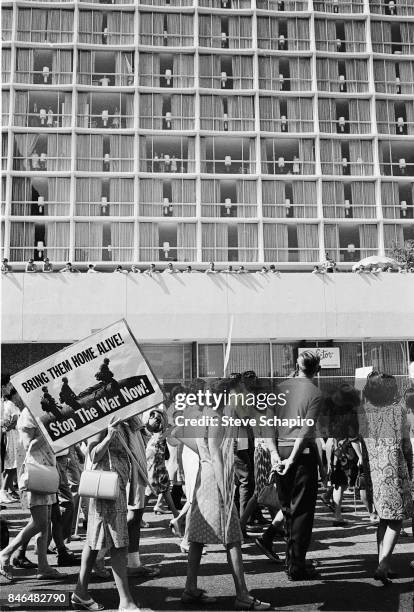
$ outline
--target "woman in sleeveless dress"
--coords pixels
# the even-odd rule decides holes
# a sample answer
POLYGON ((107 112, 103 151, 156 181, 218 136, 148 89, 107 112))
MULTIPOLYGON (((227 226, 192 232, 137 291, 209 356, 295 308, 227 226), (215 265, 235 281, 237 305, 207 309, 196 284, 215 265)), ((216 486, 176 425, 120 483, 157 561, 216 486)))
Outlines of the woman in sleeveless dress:
MULTIPOLYGON (((37 493, 22 489, 20 493, 23 510, 30 510, 31 519, 24 528, 10 544, 0 552, 0 574, 8 580, 12 580, 12 576, 9 571, 9 562, 12 555, 19 549, 17 560, 29 562, 25 556, 26 547, 31 539, 37 535, 37 555, 38 559, 37 574, 37 579, 41 580, 48 579, 61 579, 65 576, 49 565, 47 557, 47 546, 52 504, 56 502, 56 494, 37 493)), ((28 409, 24 407, 17 421, 17 429, 22 446, 26 454, 24 461, 41 465, 50 466, 55 465, 55 458, 49 446, 42 435, 34 419, 28 409)), ((14 558, 13 564, 22 567, 14 558)), ((35 567, 30 562, 25 567, 35 567)), ((18 395, 14 392, 19 401, 19 406, 21 401, 18 395)))
POLYGON ((88 586, 93 565, 100 550, 105 549, 110 550, 113 574, 120 599, 120 610, 139 610, 134 602, 128 586, 127 567, 127 555, 129 541, 127 519, 127 500, 126 489, 129 478, 130 470, 129 458, 118 436, 126 437, 123 423, 119 424, 110 424, 106 430, 88 440, 88 454, 96 470, 114 471, 118 474, 119 484, 119 494, 116 500, 97 499, 91 498, 89 506, 87 533, 85 545, 83 549, 81 565, 78 581, 71 599, 73 606, 97 612, 104 609, 104 606, 96 602, 89 596, 88 586))
POLYGON ((373 491, 374 505, 380 519, 377 532, 379 564, 373 577, 387 585, 390 581, 389 577, 391 556, 401 530, 403 519, 411 518, 413 510, 410 487, 413 470, 413 455, 410 440, 406 409, 399 397, 397 382, 393 376, 376 372, 372 372, 369 376, 364 391, 365 404, 359 416, 359 430, 365 442, 369 458, 373 491))
MULTIPOLYGON (((241 543, 242 536, 237 512, 234 500, 234 438, 232 428, 220 425, 206 427, 204 438, 196 439, 200 461, 189 522, 188 539, 190 543, 189 550, 186 586, 181 598, 183 603, 210 604, 215 602, 215 597, 209 597, 197 587, 197 581, 201 557, 204 545, 222 543, 225 547, 228 561, 234 580, 236 592, 235 609, 244 610, 268 610, 271 604, 261 602, 250 595, 246 585, 242 560, 241 543)), ((230 414, 222 405, 216 412, 206 407, 203 415, 221 419, 222 414, 230 414)), ((231 381, 222 381, 214 391, 230 390, 231 381)))

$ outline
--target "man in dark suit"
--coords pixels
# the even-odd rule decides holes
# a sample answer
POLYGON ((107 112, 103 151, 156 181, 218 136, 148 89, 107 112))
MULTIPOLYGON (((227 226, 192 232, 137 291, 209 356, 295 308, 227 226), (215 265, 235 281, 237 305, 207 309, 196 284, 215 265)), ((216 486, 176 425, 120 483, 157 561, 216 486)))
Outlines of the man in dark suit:
POLYGON ((322 395, 312 380, 320 370, 320 358, 311 351, 305 351, 298 356, 295 376, 281 383, 278 390, 286 399, 286 404, 277 406, 275 416, 281 419, 300 419, 299 424, 287 426, 278 424, 272 435, 267 441, 271 452, 272 466, 276 481, 279 498, 286 523, 287 537, 286 572, 290 580, 303 580, 317 578, 316 572, 311 568, 306 566, 306 556, 311 540, 318 485, 318 470, 317 451, 315 441, 315 427, 321 405, 322 395))

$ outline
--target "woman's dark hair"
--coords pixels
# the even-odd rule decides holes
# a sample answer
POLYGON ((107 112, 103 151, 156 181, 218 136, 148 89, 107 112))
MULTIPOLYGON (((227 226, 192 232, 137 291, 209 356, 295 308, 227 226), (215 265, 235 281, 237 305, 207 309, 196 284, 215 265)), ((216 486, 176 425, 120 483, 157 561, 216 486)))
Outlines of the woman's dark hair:
POLYGON ((334 406, 339 408, 342 412, 355 410, 359 406, 360 402, 360 397, 358 392, 353 386, 348 383, 343 383, 333 392, 332 397, 332 402, 334 406))
POLYGON ((399 392, 396 378, 392 375, 374 371, 368 375, 366 384, 363 391, 363 394, 366 400, 367 400, 375 406, 385 406, 394 403, 398 398, 399 392))
POLYGON ((181 393, 185 393, 186 391, 185 387, 181 384, 177 384, 171 389, 170 396, 172 401, 174 401, 177 395, 181 393))
POLYGON ((410 411, 414 412, 414 387, 408 387, 405 392, 404 397, 406 404, 407 409, 412 410, 410 411))
POLYGON ((320 371, 320 357, 316 354, 311 351, 307 350, 299 354, 297 360, 296 371, 301 370, 309 377, 313 376, 320 371))
POLYGON ((8 392, 4 394, 4 398, 7 400, 11 400, 13 396, 17 393, 16 389, 13 387, 11 387, 8 391, 8 392))

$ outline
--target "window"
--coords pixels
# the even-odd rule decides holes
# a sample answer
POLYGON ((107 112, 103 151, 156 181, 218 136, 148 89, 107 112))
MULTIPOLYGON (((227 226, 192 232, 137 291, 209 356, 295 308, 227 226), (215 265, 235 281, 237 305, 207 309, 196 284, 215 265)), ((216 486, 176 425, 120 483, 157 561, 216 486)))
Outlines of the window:
POLYGON ((255 140, 247 138, 207 137, 201 139, 200 148, 201 146, 201 171, 208 173, 235 174, 250 174, 255 173, 255 140))
POLYGON ((183 173, 195 172, 195 138, 161 136, 157 137, 142 136, 140 138, 139 150, 140 166, 140 172, 183 173))
POLYGON ((254 98, 249 96, 225 96, 203 95, 200 98, 200 124, 202 130, 235 131, 245 131, 254 130, 255 126, 254 113, 254 98))
POLYGON ((238 262, 252 262, 257 261, 258 237, 258 231, 257 224, 251 223, 239 223, 235 224, 219 223, 202 223, 202 261, 207 262, 214 261, 218 262, 223 261, 238 262))
POLYGON ((262 172, 266 174, 291 174, 298 175, 315 173, 315 164, 314 139, 282 139, 284 140, 261 138, 261 152, 262 172))
POLYGON ((73 11, 69 10, 51 9, 25 8, 19 7, 18 13, 17 32, 17 40, 22 41, 42 43, 68 43, 72 42, 73 36, 73 11))
POLYGON ((184 344, 179 343, 175 344, 142 344, 141 348, 144 355, 149 362, 157 378, 163 383, 181 383, 192 378, 192 349, 190 344, 184 344))

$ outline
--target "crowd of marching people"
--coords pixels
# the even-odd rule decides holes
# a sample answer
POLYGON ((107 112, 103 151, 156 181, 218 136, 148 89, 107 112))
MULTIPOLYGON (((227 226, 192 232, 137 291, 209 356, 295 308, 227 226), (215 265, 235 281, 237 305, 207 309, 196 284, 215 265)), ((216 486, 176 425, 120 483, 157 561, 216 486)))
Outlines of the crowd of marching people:
MULTIPOLYGON (((216 603, 216 598, 198 587, 201 559, 209 544, 223 545, 235 589, 235 610, 268 610, 277 602, 263 602, 250 594, 243 569, 242 544, 249 539, 252 525, 262 525, 262 534, 255 538, 257 554, 283 565, 289 581, 316 580, 320 577, 317 566, 305 558, 311 545, 317 495, 332 512, 333 527, 347 526, 341 509, 344 492, 351 487, 358 491, 367 512, 367 520, 377 525, 378 565, 373 578, 388 586, 393 580, 392 554, 399 537, 414 529, 413 492, 414 386, 401 390, 394 376, 374 371, 367 378, 362 393, 346 382, 323 394, 315 380, 320 369, 319 357, 309 350, 298 355, 296 368, 290 377, 278 384, 277 391, 290 399, 276 410, 287 420, 276 427, 245 424, 219 427, 208 424, 184 431, 176 423, 176 397, 212 390, 223 398, 216 410, 200 403, 183 408, 191 417, 232 415, 240 419, 255 416, 255 408, 242 401, 249 394, 257 394, 260 382, 253 370, 210 382, 197 378, 187 385, 178 385, 165 394, 165 403, 120 423, 115 417, 104 431, 54 456, 36 424, 7 376, 2 376, 1 441, 2 478, 0 501, 3 507, 18 501, 31 515, 23 529, 7 543, 7 525, 2 523, 2 548, 0 552, 0 573, 3 581, 15 581, 14 568, 31 569, 39 580, 63 579, 62 568, 81 563, 71 598, 73 608, 98 611, 105 607, 90 596, 89 585, 92 575, 108 579, 113 575, 121 610, 140 609, 130 591, 128 576, 157 577, 161 568, 140 563, 140 539, 150 496, 156 499, 153 512, 170 516, 169 529, 188 558, 187 574, 180 601, 200 608, 216 603), (31 461, 47 470, 56 469, 59 477, 56 494, 30 490, 23 484, 21 467, 31 461), (83 473, 95 471, 115 475, 117 494, 111 498, 82 496, 81 480, 83 473), (79 537, 81 519, 86 532, 81 560, 76 560, 67 543, 79 537), (275 540, 286 541, 284 561, 273 549, 275 540), (35 539, 35 562, 28 558, 27 549, 35 539), (48 562, 51 551, 56 552, 58 570, 48 562), (104 564, 109 557, 112 574, 104 564)), ((265 414, 277 414, 269 406, 265 414)))

